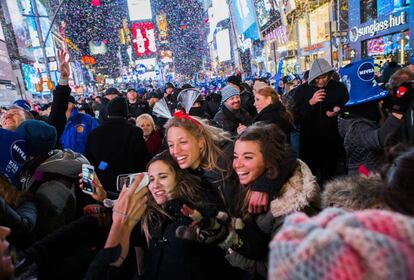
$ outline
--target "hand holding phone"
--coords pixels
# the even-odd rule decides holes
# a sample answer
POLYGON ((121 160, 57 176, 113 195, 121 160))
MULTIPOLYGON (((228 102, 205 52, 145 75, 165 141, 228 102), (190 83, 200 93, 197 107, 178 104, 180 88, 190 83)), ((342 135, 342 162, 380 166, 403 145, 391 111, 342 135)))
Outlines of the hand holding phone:
POLYGON ((94 166, 87 164, 82 164, 82 186, 83 184, 82 191, 85 193, 89 194, 93 194, 95 191, 93 184, 94 176, 94 166))
MULTIPOLYGON (((129 186, 134 180, 137 175, 141 173, 133 173, 131 174, 126 174, 118 175, 117 180, 117 190, 120 191, 121 191, 124 186, 129 187, 129 186)), ((144 176, 141 181, 135 192, 139 192, 141 189, 149 184, 149 177, 147 173, 145 172, 144 171, 144 176)))

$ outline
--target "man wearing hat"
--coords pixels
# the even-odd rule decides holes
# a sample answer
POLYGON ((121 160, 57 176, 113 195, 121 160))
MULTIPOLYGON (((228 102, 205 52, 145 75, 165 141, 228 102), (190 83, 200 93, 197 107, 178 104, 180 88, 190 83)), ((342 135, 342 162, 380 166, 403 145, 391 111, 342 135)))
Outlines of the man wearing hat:
POLYGON ((33 119, 33 115, 30 112, 30 108, 31 108, 28 102, 24 100, 16 100, 13 104, 1 117, 1 121, 0 123, 2 128, 5 129, 12 131, 15 131, 17 128, 23 121, 33 119))
POLYGON ((127 121, 128 113, 128 104, 126 98, 122 97, 116 97, 109 102, 108 107, 108 116, 102 125, 91 131, 87 137, 86 150, 85 155, 93 166, 104 188, 111 197, 116 197, 118 193, 116 186, 116 179, 118 175, 122 174, 143 172, 149 159, 145 141, 144 142, 143 133, 141 129, 128 123, 127 121))
POLYGON ((130 117, 136 118, 140 115, 145 113, 149 113, 150 109, 148 104, 145 100, 141 100, 139 96, 138 95, 136 90, 132 88, 128 89, 128 90, 126 95, 128 100, 129 113, 130 117))
POLYGON ((108 113, 108 105, 111 100, 121 95, 117 88, 111 87, 104 92, 104 97, 102 100, 102 102, 98 109, 99 109, 99 121, 101 124, 107 119, 108 113))
POLYGON ((309 75, 308 83, 296 89, 293 104, 296 120, 300 127, 300 146, 299 157, 308 164, 314 174, 318 177, 319 183, 322 183, 335 175, 341 145, 341 141, 338 133, 337 120, 337 112, 342 109, 348 100, 348 92, 346 87, 340 82, 330 79, 335 71, 325 59, 318 58, 312 64, 309 75))
POLYGON ((222 96, 221 104, 221 108, 216 114, 213 119, 218 125, 220 127, 234 135, 237 135, 237 133, 242 131, 245 127, 251 124, 251 117, 247 111, 242 108, 241 109, 240 91, 233 86, 228 85, 223 88, 221 92, 222 96))
POLYGON ((178 93, 175 92, 175 88, 173 84, 171 83, 166 83, 165 87, 164 98, 166 101, 168 105, 171 112, 174 112, 177 107, 177 99, 178 93))
POLYGON ((238 91, 239 89, 240 93, 241 107, 247 111, 251 116, 253 116, 257 113, 255 108, 254 105, 254 98, 253 94, 249 89, 245 83, 245 86, 244 86, 240 77, 236 75, 232 75, 227 78, 227 85, 229 85, 235 87, 238 91))

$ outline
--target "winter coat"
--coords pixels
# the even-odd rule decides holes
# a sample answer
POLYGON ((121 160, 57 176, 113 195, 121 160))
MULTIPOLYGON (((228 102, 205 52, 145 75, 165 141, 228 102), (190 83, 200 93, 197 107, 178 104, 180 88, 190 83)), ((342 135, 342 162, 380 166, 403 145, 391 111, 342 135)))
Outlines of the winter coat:
POLYGON ((241 109, 234 112, 230 111, 224 104, 221 109, 214 117, 213 121, 214 121, 224 130, 229 132, 233 135, 237 135, 237 129, 240 123, 246 126, 247 126, 251 124, 251 118, 248 112, 242 108, 241 109))
POLYGON ((131 117, 136 118, 142 114, 151 112, 150 111, 150 110, 148 102, 142 100, 138 100, 134 103, 129 103, 128 101, 128 105, 129 117, 131 117))
POLYGON ((86 147, 86 156, 94 167, 97 174, 105 190, 109 191, 111 196, 117 196, 116 177, 121 174, 143 172, 149 159, 148 153, 141 129, 135 126, 129 125, 125 119, 111 117, 100 126, 95 129, 88 135, 86 147))
POLYGON ((362 210, 376 208, 386 208, 383 196, 383 192, 385 183, 378 174, 372 173, 368 176, 357 174, 338 177, 325 184, 324 189, 321 195, 321 203, 323 208, 333 207, 342 208, 353 210, 362 210))
POLYGON ((159 152, 162 144, 162 140, 161 131, 162 130, 158 129, 154 131, 153 131, 150 136, 148 140, 146 140, 146 145, 148 153, 149 158, 151 158, 159 152))
MULTIPOLYGON (((163 216, 158 217, 161 221, 160 225, 149 228, 152 237, 148 245, 141 231, 134 231, 131 237, 131 243, 138 247, 145 247, 143 252, 144 264, 144 275, 139 279, 157 279, 161 280, 166 279, 189 280, 198 279, 239 279, 240 271, 230 266, 225 259, 225 251, 221 250, 217 245, 177 238, 176 233, 177 228, 181 226, 187 226, 191 224, 192 220, 184 215, 180 212, 183 203, 178 200, 170 200, 162 207, 170 217, 163 216)), ((89 269, 87 279, 120 279, 116 278, 108 277, 113 269, 108 264, 119 257, 120 249, 114 251, 115 247, 102 250, 89 269)))
POLYGON ((204 112, 210 116, 210 118, 214 117, 216 115, 220 108, 220 105, 222 96, 219 94, 212 93, 207 95, 203 104, 204 112))
POLYGON ((403 122, 392 115, 391 114, 381 126, 374 122, 364 118, 352 118, 346 119, 342 117, 338 118, 339 132, 344 141, 344 146, 346 154, 346 161, 348 170, 348 174, 356 174, 360 165, 364 165, 368 170, 373 171, 377 169, 379 161, 384 152, 384 147, 395 142, 398 131, 402 125, 403 122))
POLYGON ((271 197, 270 210, 266 213, 255 216, 253 221, 246 224, 244 229, 236 231, 243 244, 239 249, 233 251, 227 258, 231 260, 233 265, 238 266, 242 266, 246 269, 249 265, 257 271, 262 274, 265 266, 268 253, 268 244, 271 239, 282 227, 285 217, 293 212, 302 211, 310 215, 316 214, 319 210, 319 197, 320 191, 315 177, 305 163, 297 159, 297 165, 292 175, 285 182, 278 193, 271 197))
POLYGON ((104 97, 104 98, 101 99, 101 103, 99 107, 98 106, 99 114, 99 115, 98 119, 100 124, 101 124, 106 120, 108 119, 108 107, 110 100, 104 97))
POLYGON ((37 221, 38 211, 34 199, 30 196, 26 196, 18 206, 14 209, 5 201, 3 197, 0 197, 0 225, 8 227, 12 230, 11 235, 8 239, 14 246, 20 249, 29 245, 30 245, 30 242, 34 241, 34 231, 37 221))
POLYGON ((152 234, 152 239, 146 252, 146 259, 147 269, 144 275, 144 279, 205 279, 230 279, 237 275, 224 258, 225 252, 215 245, 211 245, 177 238, 175 234, 177 227, 182 225, 187 226, 193 221, 179 212, 182 204, 176 200, 168 202, 164 209, 171 215, 172 219, 164 218, 161 226, 150 230, 152 234))
POLYGON ((341 145, 341 140, 338 133, 337 117, 328 117, 326 114, 327 111, 332 111, 335 106, 343 108, 348 99, 348 93, 346 87, 341 83, 330 79, 325 89, 326 95, 325 100, 312 106, 308 103, 318 89, 307 84, 297 87, 294 97, 294 112, 297 113, 297 121, 300 128, 300 150, 299 157, 306 162, 314 173, 321 171, 321 177, 329 177, 333 175, 338 158, 341 145))
POLYGON ((267 106, 254 118, 252 122, 254 123, 259 122, 272 123, 277 125, 285 134, 287 138, 288 141, 290 137, 290 134, 293 128, 292 124, 281 116, 280 111, 281 109, 279 104, 271 104, 267 106))
MULTIPOLYGON (((66 112, 68 105, 69 100, 69 96, 71 92, 71 88, 69 86, 57 85, 53 93, 53 101, 51 107, 51 111, 49 115, 48 123, 56 128, 57 132, 57 139, 60 139, 65 127, 67 121, 66 112)), ((58 141, 55 148, 60 148, 60 142, 58 141)))
POLYGON ((94 118, 87 114, 79 113, 77 108, 73 109, 60 139, 61 144, 63 149, 70 149, 76 152, 83 154, 85 153, 85 148, 86 144, 87 136, 90 132, 98 126, 98 121, 94 118))

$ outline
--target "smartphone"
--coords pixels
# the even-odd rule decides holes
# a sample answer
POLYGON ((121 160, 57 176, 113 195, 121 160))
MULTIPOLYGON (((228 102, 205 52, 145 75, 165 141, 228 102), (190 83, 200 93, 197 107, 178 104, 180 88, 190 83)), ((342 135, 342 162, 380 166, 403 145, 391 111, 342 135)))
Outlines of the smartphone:
POLYGON ((89 194, 93 194, 95 191, 92 182, 94 179, 94 166, 87 164, 82 164, 82 186, 83 184, 82 190, 83 192, 89 194))
MULTIPOLYGON (((125 184, 127 188, 132 183, 137 175, 142 173, 133 173, 129 174, 126 174, 118 175, 117 180, 117 190, 120 192, 125 184)), ((140 183, 135 192, 137 193, 138 192, 144 187, 146 187, 149 183, 149 177, 147 173, 145 172, 144 171, 144 176, 140 183)))

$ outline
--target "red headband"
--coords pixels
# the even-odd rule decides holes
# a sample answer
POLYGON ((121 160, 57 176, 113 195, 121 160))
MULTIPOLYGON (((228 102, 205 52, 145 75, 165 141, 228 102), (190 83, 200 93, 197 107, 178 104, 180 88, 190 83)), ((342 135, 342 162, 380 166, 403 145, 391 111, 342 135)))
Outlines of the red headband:
POLYGON ((189 115, 188 113, 185 113, 181 111, 178 111, 174 113, 173 117, 176 118, 181 119, 185 119, 189 120, 195 125, 198 127, 200 127, 200 123, 189 115))

